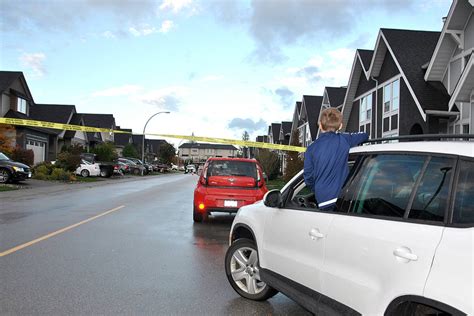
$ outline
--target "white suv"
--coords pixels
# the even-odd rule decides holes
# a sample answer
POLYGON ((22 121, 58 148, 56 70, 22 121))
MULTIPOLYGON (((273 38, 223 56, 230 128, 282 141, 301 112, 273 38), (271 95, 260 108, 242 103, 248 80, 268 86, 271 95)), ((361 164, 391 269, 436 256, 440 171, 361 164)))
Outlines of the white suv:
POLYGON ((466 141, 437 142, 405 142, 364 146, 351 149, 350 161, 351 171, 338 200, 335 212, 325 212, 317 209, 314 195, 305 185, 301 171, 280 191, 269 191, 261 202, 241 208, 234 220, 230 235, 230 245, 225 258, 226 275, 233 288, 243 297, 255 300, 265 300, 280 291, 317 315, 337 314, 362 315, 474 315, 474 143, 466 141))

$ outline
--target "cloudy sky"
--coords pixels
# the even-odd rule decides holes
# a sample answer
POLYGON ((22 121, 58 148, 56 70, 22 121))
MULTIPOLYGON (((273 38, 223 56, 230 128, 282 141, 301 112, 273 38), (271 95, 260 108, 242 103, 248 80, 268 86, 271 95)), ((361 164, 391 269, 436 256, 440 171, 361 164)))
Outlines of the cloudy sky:
POLYGON ((302 94, 321 95, 325 86, 347 86, 355 48, 373 49, 379 27, 441 31, 442 17, 447 15, 451 2, 431 0, 298 0, 248 0, 244 1, 222 0, 22 0, 20 9, 16 0, 3 0, 0 15, 0 70, 23 71, 36 103, 74 104, 80 113, 113 113, 118 125, 140 134, 148 117, 160 110, 169 110, 172 114, 161 114, 150 121, 146 132, 217 137, 240 138, 246 129, 253 138, 264 133, 271 122, 291 121, 295 102, 301 100, 302 94))

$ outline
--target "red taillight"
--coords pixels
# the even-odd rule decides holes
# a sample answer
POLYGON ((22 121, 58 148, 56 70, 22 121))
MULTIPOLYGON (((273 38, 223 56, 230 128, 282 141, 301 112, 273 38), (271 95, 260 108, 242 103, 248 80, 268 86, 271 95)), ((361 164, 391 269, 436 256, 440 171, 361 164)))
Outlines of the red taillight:
POLYGON ((203 203, 200 203, 198 207, 200 210, 204 210, 205 206, 203 203))

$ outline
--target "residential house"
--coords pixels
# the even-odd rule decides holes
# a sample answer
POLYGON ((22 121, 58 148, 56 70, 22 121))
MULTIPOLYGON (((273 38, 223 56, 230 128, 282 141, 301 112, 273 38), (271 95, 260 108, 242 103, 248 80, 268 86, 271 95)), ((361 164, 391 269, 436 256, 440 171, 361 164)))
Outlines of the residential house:
POLYGON ((269 143, 275 144, 279 144, 280 132, 281 127, 281 123, 273 123, 269 126, 268 131, 268 139, 269 143))
MULTIPOLYGON (((250 147, 250 157, 253 158, 257 157, 259 154, 259 148, 255 147, 250 147)), ((261 136, 257 136, 255 141, 258 142, 264 143, 268 143, 268 135, 259 135, 261 136)))
POLYGON ((116 129, 115 119, 113 114, 98 114, 84 113, 80 113, 81 118, 84 125, 90 127, 105 128, 110 130, 110 132, 86 132, 87 143, 87 147, 92 148, 98 144, 108 142, 114 142, 114 133, 111 131, 116 129))
MULTIPOLYGON (((321 118, 321 114, 322 110, 333 107, 337 109, 342 112, 342 109, 346 92, 346 87, 325 87, 322 103, 321 110, 319 114, 317 122, 318 126, 321 118)), ((319 137, 320 129, 318 128, 317 132, 317 137, 319 137)))
POLYGON ((186 162, 199 163, 205 162, 208 158, 213 157, 221 157, 230 158, 237 157, 238 151, 236 147, 232 145, 220 144, 214 144, 202 143, 189 142, 180 145, 178 149, 178 157, 182 160, 186 162))
POLYGON ((413 134, 438 133, 443 131, 444 117, 438 114, 447 112, 449 96, 441 83, 424 81, 425 70, 423 66, 430 60, 439 37, 439 32, 386 29, 380 29, 374 51, 357 50, 355 56, 345 97, 343 108, 343 124, 346 131, 366 131, 371 138, 377 138, 413 134))
POLYGON ((300 121, 301 106, 301 102, 299 101, 298 100, 295 104, 295 107, 293 113, 292 125, 290 134, 290 138, 289 142, 290 144, 294 144, 294 140, 293 139, 294 131, 304 122, 300 121))
MULTIPOLYGON (((16 118, 21 119, 31 119, 30 114, 31 108, 34 104, 34 100, 28 86, 25 78, 22 72, 0 71, 0 91, 1 95, 0 112, 0 117, 16 118)), ((56 159, 51 155, 50 146, 50 140, 54 143, 57 136, 57 131, 49 129, 16 125, 12 134, 13 141, 13 145, 23 149, 32 150, 34 154, 34 163, 36 164, 43 161, 56 159)))
POLYGON ((445 21, 440 35, 430 61, 426 66, 426 72, 423 78, 428 82, 437 82, 442 84, 449 94, 448 106, 441 112, 432 112, 431 116, 438 115, 440 123, 440 132, 457 133, 474 133, 474 27, 473 2, 466 0, 454 0, 445 21))
MULTIPOLYGON (((279 134, 279 143, 283 145, 289 145, 289 141, 290 139, 292 122, 290 121, 282 121, 279 134)), ((280 165, 281 172, 284 173, 286 168, 286 151, 279 151, 280 165)))
POLYGON ((160 147, 165 144, 168 144, 166 140, 160 139, 145 139, 145 152, 147 156, 148 158, 149 156, 149 161, 156 160, 160 157, 160 147))
POLYGON ((302 146, 307 147, 316 139, 318 131, 318 121, 322 105, 323 96, 302 95, 301 107, 298 102, 296 103, 292 125, 291 135, 290 139, 290 143, 294 142, 293 141, 292 136, 295 130, 298 130, 299 136, 299 142, 302 146), (298 118, 295 116, 298 115, 298 118))
POLYGON ((117 154, 119 157, 123 157, 123 150, 125 146, 129 144, 133 144, 132 131, 131 129, 124 129, 117 126, 116 129, 122 131, 129 132, 127 133, 115 133, 114 136, 114 141, 115 147, 117 154))
MULTIPOLYGON (((74 105, 44 104, 33 104, 30 108, 30 119, 49 122, 65 124, 73 124, 72 119, 76 113, 76 109, 74 105)), ((51 160, 55 160, 58 152, 60 152, 63 146, 70 146, 75 134, 70 131, 54 129, 50 129, 52 134, 50 135, 48 155, 51 160)))

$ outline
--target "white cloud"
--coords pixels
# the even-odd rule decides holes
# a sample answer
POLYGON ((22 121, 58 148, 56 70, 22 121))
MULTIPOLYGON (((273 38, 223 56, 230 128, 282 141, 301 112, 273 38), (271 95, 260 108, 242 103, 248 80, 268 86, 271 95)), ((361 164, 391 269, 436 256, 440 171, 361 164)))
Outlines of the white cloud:
POLYGON ((135 85, 122 85, 124 86, 110 88, 92 93, 93 98, 94 97, 107 97, 122 96, 133 95, 137 93, 143 89, 142 87, 135 85))
POLYGON ((189 8, 193 5, 193 0, 163 0, 163 1, 159 8, 162 10, 170 10, 174 13, 178 13, 184 9, 189 8))
POLYGON ((116 37, 114 33, 110 31, 106 31, 102 33, 101 36, 105 38, 111 39, 115 39, 116 37))
POLYGON ((29 68, 33 71, 33 75, 37 77, 41 77, 47 72, 45 71, 43 63, 46 57, 44 53, 23 53, 19 58, 22 65, 29 68))
POLYGON ((139 27, 131 27, 130 26, 129 31, 133 36, 138 37, 143 36, 147 36, 158 32, 162 30, 161 29, 159 30, 154 27, 147 25, 143 25, 139 27))
POLYGON ((164 33, 168 33, 170 30, 174 25, 173 21, 169 20, 164 20, 166 21, 163 21, 160 29, 159 32, 164 33))
POLYGON ((134 98, 143 103, 156 106, 160 109, 174 111, 178 111, 181 105, 183 98, 189 94, 189 92, 187 88, 179 86, 171 86, 165 88, 149 91, 139 96, 135 96, 134 98))

